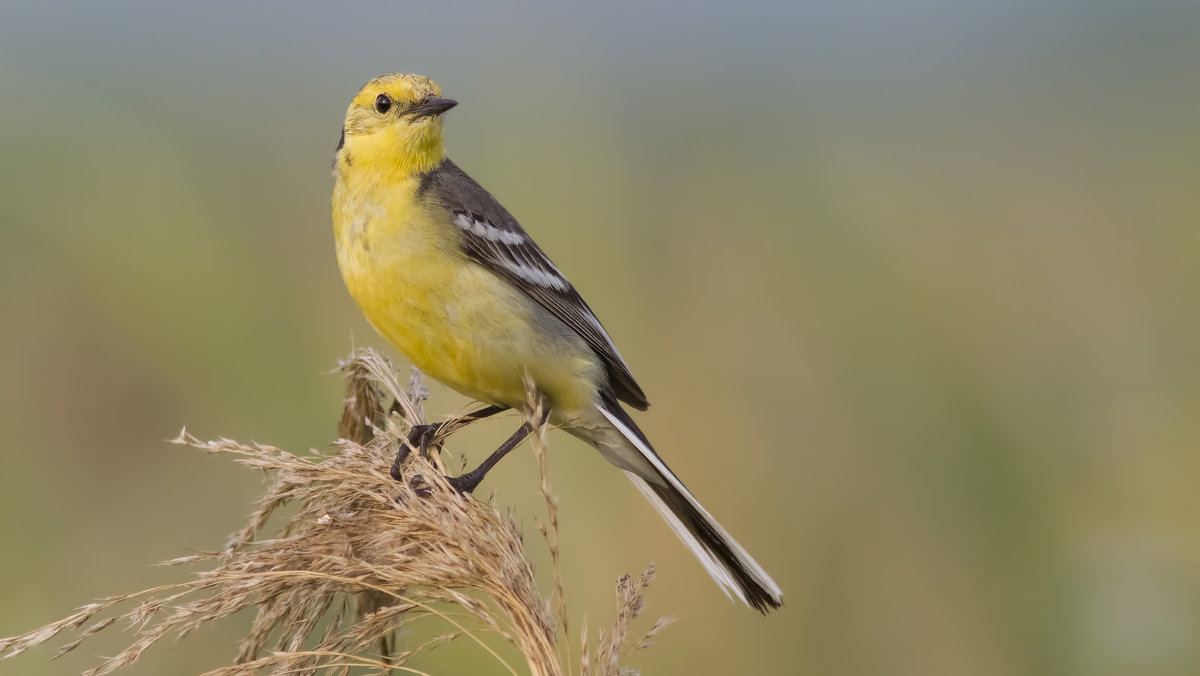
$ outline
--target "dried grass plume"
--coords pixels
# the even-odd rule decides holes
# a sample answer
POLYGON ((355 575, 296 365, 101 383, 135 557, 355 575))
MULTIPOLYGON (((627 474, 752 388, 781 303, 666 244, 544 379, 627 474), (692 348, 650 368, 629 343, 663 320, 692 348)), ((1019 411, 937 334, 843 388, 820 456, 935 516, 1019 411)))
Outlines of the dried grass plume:
MULTIPOLYGON (((645 587, 654 579, 653 566, 638 578, 622 577, 617 584, 618 619, 590 646, 585 628, 578 647, 579 662, 571 658, 559 564, 556 503, 545 472, 546 426, 530 437, 541 466, 548 518, 538 523, 552 554, 553 574, 551 599, 540 594, 515 520, 487 502, 459 494, 443 480, 439 461, 412 453, 403 474, 425 479, 414 486, 389 477, 390 462, 412 425, 423 423, 424 388, 416 375, 403 387, 390 363, 373 351, 360 351, 340 366, 347 378, 347 395, 339 427, 340 438, 327 453, 301 457, 270 446, 242 444, 228 439, 202 441, 183 431, 174 443, 233 458, 244 466, 267 471, 272 481, 246 524, 231 536, 221 551, 179 557, 164 565, 194 564, 204 569, 184 582, 98 600, 59 620, 22 635, 0 639, 0 659, 8 659, 69 631, 76 634, 55 656, 71 651, 91 636, 115 624, 129 625, 135 637, 128 647, 84 673, 88 676, 109 674, 133 663, 147 650, 164 639, 182 639, 198 627, 246 610, 257 613, 250 630, 241 640, 231 665, 207 672, 205 676, 244 676, 269 674, 424 673, 406 665, 413 656, 435 645, 471 641, 492 655, 499 673, 522 673, 495 649, 491 633, 518 647, 532 676, 575 673, 602 676, 636 673, 619 665, 629 651, 647 646, 670 619, 659 620, 641 637, 631 638, 631 624, 641 612, 645 587), (442 634, 420 645, 396 645, 397 631, 419 622, 440 622, 442 634), (282 524, 267 533, 272 515, 282 524), (278 510, 287 503, 296 506, 285 515, 278 510)), ((468 423, 457 417, 440 426, 437 441, 468 423)), ((540 400, 531 395, 530 423, 536 425, 540 400)))

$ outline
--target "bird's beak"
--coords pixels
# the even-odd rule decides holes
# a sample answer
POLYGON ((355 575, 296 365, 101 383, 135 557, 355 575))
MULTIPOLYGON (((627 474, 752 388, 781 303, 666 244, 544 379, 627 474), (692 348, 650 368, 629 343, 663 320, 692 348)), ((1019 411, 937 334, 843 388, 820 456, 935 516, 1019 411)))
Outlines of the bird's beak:
POLYGON ((457 105, 457 101, 448 98, 430 97, 410 107, 405 114, 410 115, 415 119, 440 115, 457 105))

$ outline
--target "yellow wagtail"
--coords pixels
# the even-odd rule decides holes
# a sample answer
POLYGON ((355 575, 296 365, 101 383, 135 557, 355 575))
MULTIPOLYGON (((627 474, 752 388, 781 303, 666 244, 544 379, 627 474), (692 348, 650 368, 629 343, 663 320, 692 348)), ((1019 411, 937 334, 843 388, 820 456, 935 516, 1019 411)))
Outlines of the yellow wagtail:
MULTIPOLYGON (((782 591, 762 568, 699 503, 669 469, 619 402, 644 411, 649 403, 599 320, 565 277, 499 202, 444 155, 442 114, 455 106, 429 78, 410 74, 390 74, 369 81, 350 102, 334 163, 336 182, 332 202, 338 262, 347 287, 371 325, 422 371, 468 396, 491 405, 476 417, 525 405, 527 374, 549 402, 552 420, 597 448, 608 461, 622 469, 723 588, 763 613, 782 604, 782 591)), ((500 456, 520 443, 530 428, 526 424, 478 469, 452 480, 459 490, 471 491, 500 456)))

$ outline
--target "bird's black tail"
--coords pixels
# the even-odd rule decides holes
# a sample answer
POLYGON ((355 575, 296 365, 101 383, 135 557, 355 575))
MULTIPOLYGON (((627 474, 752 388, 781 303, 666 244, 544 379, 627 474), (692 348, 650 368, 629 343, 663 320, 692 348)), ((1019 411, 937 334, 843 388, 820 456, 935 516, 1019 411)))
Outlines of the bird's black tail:
POLYGON ((782 591, 762 568, 698 502, 655 452, 644 435, 618 404, 599 405, 599 410, 619 433, 627 448, 601 449, 611 461, 615 457, 631 460, 618 463, 633 483, 660 513, 675 533, 689 548, 714 579, 727 593, 732 592, 745 603, 764 613, 782 605, 782 591))

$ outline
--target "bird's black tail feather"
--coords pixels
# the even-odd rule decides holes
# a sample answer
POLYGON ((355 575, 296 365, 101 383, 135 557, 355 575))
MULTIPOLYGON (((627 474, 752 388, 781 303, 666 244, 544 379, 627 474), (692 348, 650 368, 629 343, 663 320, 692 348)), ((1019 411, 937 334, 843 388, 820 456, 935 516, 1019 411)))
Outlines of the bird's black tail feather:
POLYGON ((745 603, 764 613, 782 605, 782 591, 763 569, 695 499, 652 448, 645 436, 619 405, 606 402, 600 406, 600 411, 645 462, 635 464, 646 469, 635 471, 626 470, 626 475, 657 509, 676 534, 701 562, 712 577, 728 592, 734 593, 745 603))

